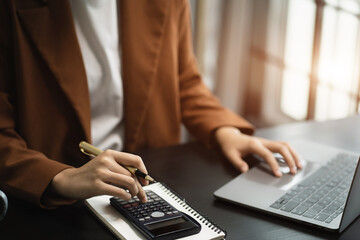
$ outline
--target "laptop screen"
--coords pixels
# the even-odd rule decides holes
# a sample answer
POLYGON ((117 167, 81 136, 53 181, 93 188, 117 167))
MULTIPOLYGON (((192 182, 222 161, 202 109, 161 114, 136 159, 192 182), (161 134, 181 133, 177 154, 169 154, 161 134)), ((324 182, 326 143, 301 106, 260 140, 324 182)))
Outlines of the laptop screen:
POLYGON ((359 170, 360 166, 359 165, 359 161, 358 161, 355 173, 353 179, 345 206, 341 222, 339 231, 341 232, 356 218, 360 215, 360 175, 359 170))

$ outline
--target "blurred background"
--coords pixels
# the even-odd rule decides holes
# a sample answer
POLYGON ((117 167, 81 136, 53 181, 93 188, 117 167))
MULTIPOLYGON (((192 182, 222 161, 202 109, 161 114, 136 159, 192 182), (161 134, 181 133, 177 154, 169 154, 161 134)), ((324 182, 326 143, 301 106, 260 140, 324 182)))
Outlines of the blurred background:
POLYGON ((266 127, 295 121, 308 120, 321 121, 346 117, 360 112, 360 24, 360 0, 189 0, 191 6, 192 16, 194 48, 200 69, 207 85, 219 98, 224 105, 249 120, 258 127, 266 127))

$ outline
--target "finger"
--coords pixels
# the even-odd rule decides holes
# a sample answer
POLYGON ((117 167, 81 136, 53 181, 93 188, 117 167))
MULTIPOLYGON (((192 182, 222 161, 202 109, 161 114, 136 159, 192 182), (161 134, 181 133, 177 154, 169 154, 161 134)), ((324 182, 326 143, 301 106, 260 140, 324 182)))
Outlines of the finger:
MULTIPOLYGON (((123 165, 128 166, 130 166, 135 167, 141 171, 142 172, 146 174, 148 174, 147 170, 140 156, 135 155, 131 154, 127 154, 129 158, 130 159, 124 159, 125 161, 129 161, 125 164, 123 165)), ((141 177, 136 178, 144 185, 148 185, 149 183, 149 181, 141 177)))
POLYGON ((297 169, 294 158, 293 157, 289 150, 286 148, 281 148, 278 152, 283 156, 285 161, 287 164, 290 170, 291 175, 292 174, 296 174, 297 170, 297 169))
POLYGON ((109 171, 104 178, 104 182, 113 184, 120 187, 123 187, 129 191, 132 197, 138 194, 139 190, 135 180, 132 176, 128 176, 116 173, 109 171))
POLYGON ((288 144, 288 148, 294 159, 297 167, 300 169, 302 168, 301 159, 300 157, 294 149, 289 145, 288 144))
POLYGON ((149 181, 143 178, 139 177, 138 179, 141 183, 143 185, 148 185, 149 183, 149 181))
POLYGON ((234 149, 230 150, 224 150, 224 154, 226 155, 229 160, 237 170, 243 173, 248 171, 249 168, 247 163, 242 159, 240 154, 238 150, 234 149))
MULTIPOLYGON (((125 167, 119 164, 112 158, 111 158, 112 160, 107 166, 110 170, 117 173, 122 174, 129 176, 132 176, 132 173, 125 167)), ((138 178, 144 186, 149 184, 149 181, 145 179, 141 178, 138 178)))
POLYGON ((124 167, 125 166, 119 165, 113 158, 113 161, 108 165, 108 169, 112 171, 113 172, 125 175, 130 177, 131 176, 132 176, 131 172, 124 167))
POLYGON ((119 165, 112 154, 108 150, 106 151, 92 160, 94 162, 96 162, 96 168, 105 168, 111 170, 112 172, 116 172, 121 174, 131 176, 131 173, 121 165, 119 165))
POLYGON ((130 200, 132 197, 130 193, 123 189, 103 182, 99 185, 100 191, 98 195, 108 195, 118 197, 125 200, 130 200))
POLYGON ((295 161, 293 157, 286 144, 277 142, 270 142, 264 146, 268 147, 267 148, 273 152, 277 152, 281 154, 284 158, 285 161, 289 167, 290 171, 290 173, 295 174, 297 171, 296 164, 295 166, 295 161))
MULTIPOLYGON (((111 161, 106 161, 106 167, 112 171, 115 172, 129 176, 132 176, 132 173, 123 165, 125 164, 119 164, 116 160, 112 153, 109 153, 109 151, 107 151, 107 155, 106 155, 101 158, 111 159, 111 161), (110 155, 112 156, 109 156, 110 155)), ((145 179, 141 178, 139 178, 139 179, 143 185, 148 185, 149 183, 149 181, 145 179)), ((125 154, 128 155, 132 155, 130 154, 125 154)))
POLYGON ((147 203, 147 199, 146 194, 144 190, 139 182, 140 181, 136 181, 137 186, 139 190, 139 191, 137 195, 141 202, 145 203, 146 201, 147 203))
POLYGON ((271 151, 261 144, 252 144, 251 146, 250 144, 251 152, 256 154, 263 158, 269 165, 271 168, 275 176, 280 177, 282 176, 282 174, 279 169, 279 166, 276 160, 271 151))
POLYGON ((104 152, 108 152, 106 153, 111 154, 117 163, 126 166, 130 166, 138 168, 141 171, 147 174, 148 173, 146 168, 140 156, 132 154, 121 152, 111 150, 107 150, 104 152))

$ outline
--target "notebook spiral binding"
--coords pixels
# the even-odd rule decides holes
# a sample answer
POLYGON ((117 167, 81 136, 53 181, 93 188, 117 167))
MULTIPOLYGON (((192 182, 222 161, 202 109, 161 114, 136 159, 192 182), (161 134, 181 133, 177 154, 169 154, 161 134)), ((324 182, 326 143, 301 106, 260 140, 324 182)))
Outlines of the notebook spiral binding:
POLYGON ((194 214, 195 218, 203 223, 210 228, 210 229, 219 234, 219 233, 224 232, 226 237, 227 233, 227 232, 214 223, 210 218, 198 211, 191 205, 182 200, 183 198, 174 191, 164 183, 160 183, 162 190, 164 190, 167 194, 181 205, 188 210, 193 214, 194 214))

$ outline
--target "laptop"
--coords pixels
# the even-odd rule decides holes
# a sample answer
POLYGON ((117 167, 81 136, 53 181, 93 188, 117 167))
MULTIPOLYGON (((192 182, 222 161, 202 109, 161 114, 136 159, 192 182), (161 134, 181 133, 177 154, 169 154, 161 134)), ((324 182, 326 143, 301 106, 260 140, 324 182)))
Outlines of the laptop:
POLYGON ((284 173, 281 178, 277 178, 272 175, 270 168, 264 161, 258 164, 245 173, 241 174, 214 192, 215 197, 229 202, 251 208, 313 226, 327 230, 337 232, 341 232, 353 222, 360 214, 360 177, 359 154, 309 141, 305 140, 298 140, 290 143, 302 158, 302 162, 303 168, 294 175, 289 174, 289 169, 285 164, 280 162, 280 169, 284 173))

